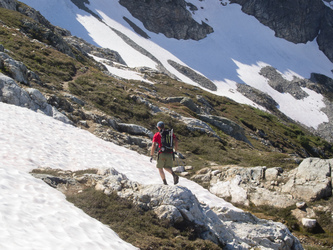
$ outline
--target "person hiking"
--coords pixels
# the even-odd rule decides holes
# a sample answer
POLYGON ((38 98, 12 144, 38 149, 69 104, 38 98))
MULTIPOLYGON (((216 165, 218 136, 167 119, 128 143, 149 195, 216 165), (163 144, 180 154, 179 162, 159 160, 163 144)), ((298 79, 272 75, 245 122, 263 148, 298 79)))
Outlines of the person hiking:
POLYGON ((156 167, 158 168, 161 177, 165 186, 167 183, 165 176, 164 169, 172 175, 174 180, 175 186, 179 181, 179 177, 172 171, 174 157, 175 151, 174 153, 173 146, 176 152, 178 147, 178 142, 177 137, 173 134, 173 130, 169 131, 170 130, 165 130, 164 122, 160 121, 157 124, 157 128, 159 131, 155 133, 152 142, 151 154, 150 163, 152 161, 157 143, 159 145, 159 149, 156 167), (167 145, 166 142, 164 142, 167 141, 167 145))

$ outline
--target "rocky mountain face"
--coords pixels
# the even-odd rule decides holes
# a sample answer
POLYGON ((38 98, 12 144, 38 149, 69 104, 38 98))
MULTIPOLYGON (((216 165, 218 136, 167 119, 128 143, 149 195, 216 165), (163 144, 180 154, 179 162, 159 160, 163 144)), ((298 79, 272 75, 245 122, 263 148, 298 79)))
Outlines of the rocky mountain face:
MULTIPOLYGON (((333 61, 333 50, 331 44, 333 37, 333 10, 326 6, 322 0, 291 0, 277 1, 271 0, 267 1, 263 0, 231 0, 230 3, 236 3, 242 5, 242 11, 257 18, 263 24, 275 31, 275 35, 294 43, 305 43, 317 39, 318 46, 330 60, 333 61)), ((170 1, 146 0, 119 0, 120 4, 127 8, 132 15, 143 23, 146 29, 156 33, 161 33, 170 38, 201 40, 214 31, 209 25, 204 22, 200 24, 193 20, 190 12, 187 7, 192 11, 199 9, 194 5, 182 0, 168 0, 170 1)))
POLYGON ((266 0, 232 0, 229 2, 240 4, 242 7, 242 11, 257 18, 260 22, 275 31, 275 35, 285 39, 294 43, 306 43, 317 38, 317 42, 320 48, 329 59, 333 62, 333 49, 331 45, 333 38, 333 10, 326 6, 325 5, 322 0, 286 0, 282 1, 266 0))
MULTIPOLYGON (((182 39, 186 40, 188 39, 199 40, 204 38, 209 34, 213 32, 213 28, 204 22, 200 24, 193 19, 191 14, 187 9, 188 3, 183 0, 170 0, 166 1, 152 0, 140 0, 136 1, 130 0, 120 0, 119 3, 128 9, 133 16, 142 22, 147 30, 157 33, 161 33, 170 38, 182 39)), ((196 7, 192 5, 189 7, 196 9, 196 7)))
MULTIPOLYGON (((294 43, 306 43, 316 39, 319 47, 328 58, 329 60, 333 61, 333 49, 331 45, 333 38, 333 10, 325 5, 322 0, 294 0, 276 1, 252 0, 248 1, 242 0, 231 0, 230 4, 240 4, 242 7, 242 11, 257 18, 260 22, 275 31, 275 35, 294 43)), ((192 19, 191 11, 194 12, 199 9, 194 5, 183 0, 171 1, 145 1, 121 0, 120 4, 127 8, 131 14, 142 22, 147 29, 156 33, 162 33, 166 36, 178 39, 188 39, 199 40, 204 38, 214 30, 204 23, 199 24, 192 19)), ((296 79, 289 81, 282 79, 281 75, 272 68, 267 67, 260 73, 267 79, 272 87, 281 93, 289 93, 294 97, 299 100, 307 97, 307 94, 300 88, 305 87, 311 89, 325 96, 326 108, 323 110, 331 122, 332 119, 331 84, 332 79, 324 76, 313 73, 309 80, 296 79)), ((260 91, 242 84, 238 84, 238 91, 254 102, 266 108, 274 114, 284 118, 287 118, 276 109, 277 105, 273 99, 260 91)), ((196 74, 190 74, 191 70, 186 68, 179 67, 175 62, 169 61, 172 66, 205 88, 215 91, 216 87, 210 80, 196 74)), ((316 130, 312 128, 306 128, 331 142, 333 141, 332 132, 333 126, 332 122, 321 123, 316 130)))

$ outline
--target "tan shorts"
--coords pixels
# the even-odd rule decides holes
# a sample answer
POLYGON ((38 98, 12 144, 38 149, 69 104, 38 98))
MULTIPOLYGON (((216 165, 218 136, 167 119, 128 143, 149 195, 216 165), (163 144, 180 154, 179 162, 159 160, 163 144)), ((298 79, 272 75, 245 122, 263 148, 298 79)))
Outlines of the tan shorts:
POLYGON ((173 166, 173 154, 171 153, 161 153, 160 155, 159 153, 159 158, 158 158, 156 167, 159 168, 172 168, 173 166))

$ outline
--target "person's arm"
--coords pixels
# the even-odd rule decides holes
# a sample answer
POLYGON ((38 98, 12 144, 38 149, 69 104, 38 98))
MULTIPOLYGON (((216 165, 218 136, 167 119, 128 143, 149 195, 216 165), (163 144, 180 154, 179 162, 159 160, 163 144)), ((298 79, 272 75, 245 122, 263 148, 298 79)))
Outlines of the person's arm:
POLYGON ((155 150, 156 148, 156 144, 158 143, 154 142, 152 144, 151 150, 151 154, 150 154, 152 158, 154 155, 155 150))

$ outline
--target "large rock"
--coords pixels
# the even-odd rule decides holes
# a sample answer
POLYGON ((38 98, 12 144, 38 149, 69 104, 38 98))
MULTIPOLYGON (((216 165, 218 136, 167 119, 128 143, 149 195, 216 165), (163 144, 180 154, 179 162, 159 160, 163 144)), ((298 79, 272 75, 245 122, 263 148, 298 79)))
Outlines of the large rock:
POLYGON ((269 206, 273 206, 279 208, 285 208, 291 206, 295 204, 295 200, 291 194, 282 194, 275 191, 271 191, 265 188, 261 188, 257 187, 251 192, 249 192, 249 200, 256 206, 265 206, 265 205, 269 206))
POLYGON ((182 104, 187 107, 192 111, 196 113, 200 113, 200 109, 199 108, 194 102, 191 98, 187 97, 185 97, 179 102, 182 104))
POLYGON ((241 127, 236 123, 226 118, 218 116, 208 115, 199 115, 199 118, 204 121, 216 127, 222 131, 226 134, 236 139, 237 140, 243 141, 251 145, 250 141, 249 141, 245 135, 244 129, 241 127))
POLYGON ((303 228, 304 227, 308 229, 313 229, 315 227, 317 223, 316 219, 303 218, 302 221, 303 228))
POLYGON ((248 206, 249 204, 249 200, 247 196, 247 191, 243 188, 240 185, 240 184, 242 180, 240 175, 235 176, 232 180, 230 180, 223 182, 218 182, 210 188, 210 192, 218 196, 231 201, 234 204, 239 204, 248 206))
POLYGON ((5 53, 1 52, 0 53, 0 69, 5 69, 10 74, 12 78, 18 82, 26 84, 28 84, 28 70, 24 64, 13 59, 5 53))
POLYGON ((179 72, 191 79, 193 81, 199 84, 199 85, 212 91, 216 91, 217 90, 217 86, 209 79, 203 75, 199 73, 188 67, 178 63, 172 60, 168 60, 168 63, 173 67, 179 72))
POLYGON ((282 187, 282 192, 292 194, 296 198, 301 199, 307 201, 311 201, 318 200, 322 198, 330 197, 332 194, 332 182, 331 178, 332 174, 333 159, 328 160, 324 160, 316 158, 307 158, 300 164, 298 168, 291 173, 289 181, 282 187))
POLYGON ((268 168, 264 167, 246 168, 235 166, 215 167, 215 169, 205 169, 205 173, 199 172, 191 178, 192 179, 210 184, 210 191, 220 197, 230 200, 235 203, 246 205, 252 203, 257 206, 267 205, 281 208, 285 208, 293 205, 297 202, 306 201, 312 201, 332 196, 332 169, 333 159, 327 160, 316 158, 307 158, 295 169, 285 173, 281 168, 268 168))
POLYGON ((66 123, 72 123, 66 116, 61 113, 55 108, 48 104, 46 99, 38 90, 30 88, 26 90, 22 89, 13 79, 4 75, 0 72, 0 101, 6 103, 28 108, 34 111, 43 113, 56 119, 66 123))
POLYGON ((81 53, 86 55, 90 54, 100 58, 106 59, 112 62, 116 62, 125 65, 127 64, 125 62, 117 51, 114 51, 107 48, 100 48, 90 44, 81 38, 80 38, 73 36, 67 36, 63 38, 67 43, 73 46, 78 49, 81 53))
POLYGON ((119 123, 117 124, 118 130, 129 133, 129 134, 138 135, 145 135, 152 139, 154 135, 154 133, 146 128, 143 127, 135 124, 131 124, 119 123))

